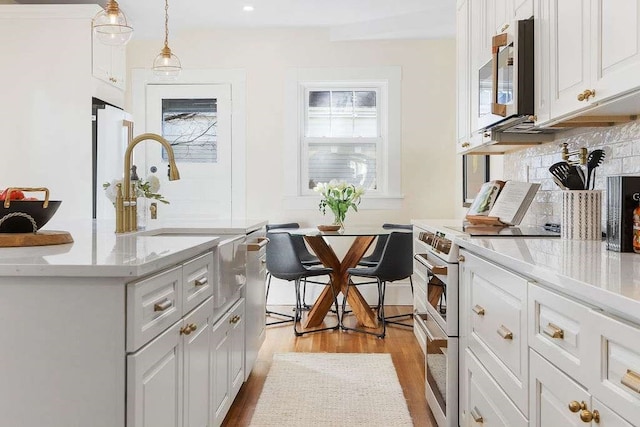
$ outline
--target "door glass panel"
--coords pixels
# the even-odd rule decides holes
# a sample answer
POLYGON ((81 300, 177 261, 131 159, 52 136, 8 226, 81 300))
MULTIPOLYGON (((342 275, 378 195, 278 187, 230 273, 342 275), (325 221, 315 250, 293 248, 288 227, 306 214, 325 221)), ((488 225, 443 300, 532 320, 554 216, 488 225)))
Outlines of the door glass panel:
POLYGON ((513 54, 513 44, 508 45, 500 48, 497 54, 497 86, 495 103, 505 105, 512 104, 513 100, 513 77, 514 73, 513 66, 514 61, 513 54))
POLYGON ((435 396, 442 412, 446 414, 446 403, 447 357, 447 340, 432 340, 427 337, 426 356, 426 379, 431 390, 435 396))
MULTIPOLYGON (((218 163, 217 126, 217 99, 162 99, 162 136, 173 146, 176 162, 205 163, 218 163)), ((166 150, 162 149, 162 157, 164 161, 168 160, 166 150)))

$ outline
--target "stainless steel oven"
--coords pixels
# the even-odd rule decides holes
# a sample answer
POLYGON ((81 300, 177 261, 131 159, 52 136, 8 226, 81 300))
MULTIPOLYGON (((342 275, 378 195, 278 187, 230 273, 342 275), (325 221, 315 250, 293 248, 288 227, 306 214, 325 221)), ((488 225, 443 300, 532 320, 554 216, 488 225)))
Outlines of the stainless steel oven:
POLYGON ((458 247, 441 233, 422 231, 416 233, 414 264, 415 279, 426 284, 426 294, 420 296, 424 301, 416 301, 415 326, 425 338, 425 395, 435 419, 440 427, 449 426, 458 426, 458 261, 458 247))

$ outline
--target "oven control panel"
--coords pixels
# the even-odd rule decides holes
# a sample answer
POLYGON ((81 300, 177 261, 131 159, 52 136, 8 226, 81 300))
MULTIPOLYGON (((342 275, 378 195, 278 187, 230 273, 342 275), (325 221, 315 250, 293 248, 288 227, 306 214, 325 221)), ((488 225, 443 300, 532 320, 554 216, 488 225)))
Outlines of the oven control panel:
POLYGON ((418 239, 426 244, 431 252, 448 263, 458 263, 458 245, 453 244, 452 240, 446 237, 445 233, 438 231, 433 232, 427 231, 422 231, 418 233, 418 239))

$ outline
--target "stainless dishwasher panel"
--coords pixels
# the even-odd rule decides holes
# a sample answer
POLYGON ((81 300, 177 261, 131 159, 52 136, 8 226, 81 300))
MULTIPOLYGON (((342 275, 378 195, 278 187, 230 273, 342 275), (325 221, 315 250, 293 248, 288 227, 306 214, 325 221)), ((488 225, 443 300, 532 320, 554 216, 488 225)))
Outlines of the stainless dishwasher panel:
POLYGON ((214 292, 214 308, 216 313, 222 313, 241 297, 242 289, 246 282, 246 254, 245 235, 236 235, 234 236, 223 236, 217 248, 217 266, 216 271, 217 277, 214 292))

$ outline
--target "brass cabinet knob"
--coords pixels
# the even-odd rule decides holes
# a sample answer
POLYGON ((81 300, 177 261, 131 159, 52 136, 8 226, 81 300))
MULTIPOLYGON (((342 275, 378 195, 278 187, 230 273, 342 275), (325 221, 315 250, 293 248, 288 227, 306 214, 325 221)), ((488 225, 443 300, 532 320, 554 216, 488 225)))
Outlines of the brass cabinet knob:
POLYGON ((513 333, 507 328, 503 325, 502 325, 498 328, 497 332, 503 339, 508 340, 513 340, 513 333))
POLYGON ((591 89, 588 89, 578 95, 577 97, 578 101, 588 101, 588 100, 591 96, 595 96, 596 92, 595 93, 595 89, 589 90, 591 89))
POLYGON ((470 146, 471 144, 468 142, 463 142, 461 145, 462 148, 466 148, 470 146))
POLYGON ((463 255, 459 255, 457 259, 459 263, 460 262, 464 262, 465 261, 465 257, 463 255))
POLYGON ((547 335, 552 338, 559 339, 564 339, 564 333, 563 329, 552 323, 548 323, 548 325, 542 329, 543 333, 547 335))
POLYGON ((197 325, 192 323, 193 324, 189 324, 188 326, 191 332, 193 332, 197 330, 197 325))
POLYGON ((208 283, 208 279, 207 277, 203 277, 205 278, 197 279, 194 282, 194 286, 197 287, 206 285, 208 283))
POLYGON ((573 400, 575 401, 571 401, 568 405, 569 410, 572 412, 576 413, 580 411, 581 410, 586 410, 586 404, 584 401, 580 402, 573 400))
POLYGON ((594 423, 599 423, 600 419, 599 412, 596 410, 590 411, 585 409, 580 412, 580 418, 583 422, 588 423, 592 421, 596 422, 594 423))
POLYGON ((491 135, 491 133, 489 132, 484 132, 483 135, 484 138, 489 138, 491 135))
POLYGON ((479 305, 475 305, 472 309, 473 312, 475 313, 479 316, 484 316, 485 314, 485 309, 479 305))
POLYGON ((172 307, 172 301, 165 299, 164 301, 154 304, 154 312, 161 312, 166 310, 171 307, 172 307))
POLYGON ((192 331, 190 327, 190 325, 189 325, 182 327, 180 330, 180 334, 183 335, 189 335, 192 331))
POLYGON ((475 423, 483 423, 484 421, 482 416, 479 411, 477 407, 475 407, 470 410, 470 414, 473 419, 475 423))

